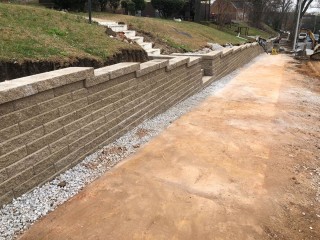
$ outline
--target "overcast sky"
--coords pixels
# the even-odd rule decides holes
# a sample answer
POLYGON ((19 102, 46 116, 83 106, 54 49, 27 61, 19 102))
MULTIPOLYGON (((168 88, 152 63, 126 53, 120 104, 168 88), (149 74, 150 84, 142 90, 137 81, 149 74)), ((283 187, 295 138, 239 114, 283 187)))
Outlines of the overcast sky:
MULTIPOLYGON (((309 13, 313 13, 315 12, 320 13, 320 0, 314 0, 310 7, 309 8, 307 12, 309 13)), ((298 0, 293 0, 294 4, 294 7, 295 5, 297 1, 298 0)))
POLYGON ((311 13, 314 12, 320 13, 320 7, 319 9, 320 5, 320 1, 318 0, 314 0, 310 7, 309 8, 307 12, 311 13))

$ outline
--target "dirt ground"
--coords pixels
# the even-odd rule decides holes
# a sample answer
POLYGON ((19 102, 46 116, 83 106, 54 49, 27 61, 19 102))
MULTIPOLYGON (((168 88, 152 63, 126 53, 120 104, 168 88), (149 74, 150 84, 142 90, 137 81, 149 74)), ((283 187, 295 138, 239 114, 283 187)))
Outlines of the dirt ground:
POLYGON ((82 192, 34 225, 20 239, 269 239, 320 239, 320 79, 306 63, 300 63, 285 55, 263 55, 248 67, 244 68, 226 87, 216 94, 208 98, 193 110, 176 121, 160 135, 144 146, 134 155, 88 186, 82 192))

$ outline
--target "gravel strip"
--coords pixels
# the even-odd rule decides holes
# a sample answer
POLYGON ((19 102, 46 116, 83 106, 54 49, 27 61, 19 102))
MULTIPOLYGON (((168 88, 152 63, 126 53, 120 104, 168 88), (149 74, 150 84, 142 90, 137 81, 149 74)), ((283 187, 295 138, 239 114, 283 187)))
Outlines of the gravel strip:
MULTIPOLYGON (((0 240, 14 239, 18 235, 28 228, 38 219, 44 216, 69 199, 76 194, 88 184, 110 169, 120 161, 136 151, 144 144, 160 133, 175 120, 196 106, 207 97, 215 94, 233 79, 238 74, 241 69, 239 69, 225 77, 213 83, 205 89, 174 106, 165 112, 149 120, 147 120, 134 129, 107 146, 93 154, 87 157, 80 163, 71 169, 60 175, 53 180, 14 200, 9 204, 5 205, 0 211, 0 240)), ((260 57, 258 57, 245 66, 246 67, 258 61, 260 57)))

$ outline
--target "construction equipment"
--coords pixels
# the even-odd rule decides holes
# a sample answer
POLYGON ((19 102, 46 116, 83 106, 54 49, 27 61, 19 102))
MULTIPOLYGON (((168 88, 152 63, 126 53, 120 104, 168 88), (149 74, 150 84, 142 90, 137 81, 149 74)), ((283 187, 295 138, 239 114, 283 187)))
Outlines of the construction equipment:
POLYGON ((305 30, 308 35, 312 41, 312 48, 314 51, 314 53, 310 55, 310 59, 313 60, 320 60, 320 44, 318 43, 317 42, 314 35, 312 31, 308 29, 305 30))
POLYGON ((314 49, 314 52, 311 56, 310 54, 310 59, 313 60, 318 60, 319 62, 320 58, 320 44, 317 44, 314 49))
POLYGON ((314 49, 317 44, 315 37, 312 31, 308 29, 306 31, 308 32, 306 32, 308 36, 309 36, 312 41, 312 49, 314 49))
POLYGON ((276 48, 272 48, 271 55, 278 55, 278 52, 276 48))

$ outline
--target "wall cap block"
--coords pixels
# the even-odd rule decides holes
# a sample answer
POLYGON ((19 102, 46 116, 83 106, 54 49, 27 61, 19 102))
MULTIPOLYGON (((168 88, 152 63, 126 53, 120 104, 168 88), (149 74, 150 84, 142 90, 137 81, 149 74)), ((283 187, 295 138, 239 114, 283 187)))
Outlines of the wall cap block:
POLYGON ((240 46, 241 50, 243 50, 247 48, 247 46, 246 45, 242 45, 240 46))
POLYGON ((151 61, 155 61, 156 63, 156 61, 160 63, 160 69, 163 68, 167 67, 169 64, 169 59, 155 59, 151 61))
POLYGON ((200 62, 204 59, 211 59, 213 58, 209 55, 208 55, 209 53, 204 54, 194 53, 174 53, 171 55, 178 56, 182 56, 195 57, 200 58, 200 62))
POLYGON ((167 67, 167 71, 169 71, 173 69, 183 65, 189 63, 190 59, 188 56, 178 56, 174 58, 169 60, 169 65, 167 67))
POLYGON ((172 55, 152 55, 148 57, 153 60, 158 59, 171 59, 176 57, 172 55))
MULTIPOLYGON (((160 69, 161 63, 161 62, 156 60, 150 60, 152 61, 145 62, 140 64, 140 70, 137 70, 136 73, 136 77, 139 77, 149 73, 157 70, 160 69)), ((164 61, 169 61, 167 60, 161 60, 164 61)))
POLYGON ((224 49, 222 52, 221 57, 224 57, 232 53, 233 53, 233 48, 226 48, 228 49, 224 49))
POLYGON ((108 66, 101 69, 102 72, 109 72, 110 76, 110 79, 112 79, 128 74, 136 71, 140 69, 140 63, 124 62, 122 63, 120 63, 108 66))
POLYGON ((219 50, 215 50, 215 51, 210 52, 204 55, 203 58, 204 59, 216 59, 214 58, 220 57, 223 51, 219 50))
POLYGON ((241 51, 241 46, 234 46, 233 49, 234 54, 235 53, 239 51, 241 51))
POLYGON ((97 69, 94 70, 94 76, 90 77, 85 80, 85 85, 86 87, 90 87, 107 81, 136 71, 140 69, 140 63, 124 62, 104 67, 97 69))
POLYGON ((200 62, 202 58, 200 57, 189 57, 190 60, 189 61, 187 64, 188 67, 192 66, 200 62))
POLYGON ((37 93, 59 87, 64 85, 83 80, 94 75, 93 68, 89 67, 70 67, 39 74, 38 74, 7 81, 0 83, 0 104, 33 95, 37 93))
POLYGON ((189 53, 173 53, 169 56, 184 56, 193 55, 195 54, 189 53))

